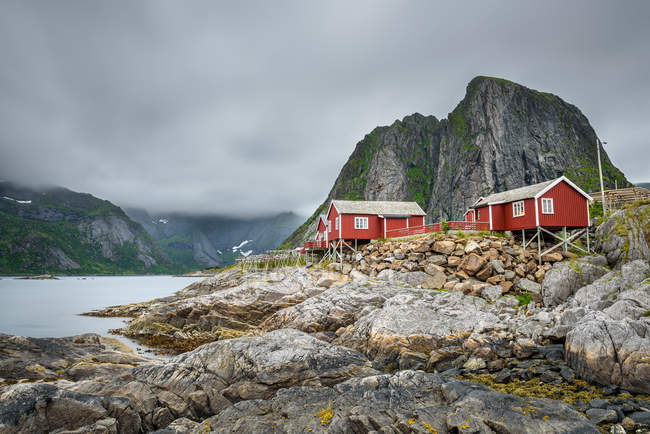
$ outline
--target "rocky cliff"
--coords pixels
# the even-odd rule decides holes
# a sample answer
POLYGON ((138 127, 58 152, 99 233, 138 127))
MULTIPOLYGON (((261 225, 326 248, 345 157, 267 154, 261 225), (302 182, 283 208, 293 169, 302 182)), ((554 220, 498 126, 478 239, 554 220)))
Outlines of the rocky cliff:
MULTIPOLYGON (((416 113, 388 126, 377 127, 359 142, 341 171, 325 201, 307 221, 285 241, 287 245, 299 245, 314 231, 317 216, 324 212, 332 199, 373 200, 413 200, 418 202, 433 220, 459 220, 465 208, 481 195, 518 187, 565 175, 587 191, 599 191, 596 145, 597 136, 587 119, 578 108, 549 93, 540 92, 503 79, 477 76, 468 84, 465 97, 444 120, 416 113)), ((616 180, 619 187, 631 185, 609 159, 605 151, 601 148, 605 187, 613 188, 616 180)))
POLYGON ((61 187, 40 189, 30 188, 7 182, 0 182, 0 274, 42 273, 47 272, 89 274, 152 273, 183 271, 172 263, 140 225, 127 217, 121 209, 108 201, 97 198, 89 194, 74 192, 61 187))

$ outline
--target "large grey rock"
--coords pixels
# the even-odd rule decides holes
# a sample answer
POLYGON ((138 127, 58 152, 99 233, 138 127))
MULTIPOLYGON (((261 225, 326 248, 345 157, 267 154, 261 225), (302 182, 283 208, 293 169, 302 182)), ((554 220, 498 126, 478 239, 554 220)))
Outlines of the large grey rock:
POLYGON ((579 323, 566 335, 565 350, 567 362, 581 378, 605 385, 616 384, 627 390, 640 393, 650 393, 650 322, 646 320, 636 321, 614 320, 608 318, 603 312, 591 312, 582 318, 579 323))
POLYGON ((47 433, 58 430, 73 430, 94 425, 96 422, 112 418, 112 423, 121 433, 139 433, 141 426, 141 421, 140 417, 133 408, 129 399, 125 398, 98 396, 67 391, 53 385, 38 383, 22 383, 0 389, 0 433, 47 433))
MULTIPOLYGON (((485 433, 498 432, 539 434, 565 432, 598 433, 598 429, 582 415, 564 402, 539 399, 522 398, 501 394, 481 385, 421 372, 402 371, 392 375, 381 375, 352 379, 331 388, 299 387, 283 390, 270 400, 254 400, 239 402, 207 420, 206 424, 219 433, 278 432, 292 433, 305 432, 325 433, 410 432, 419 433, 476 432, 485 433), (534 411, 526 411, 532 407, 534 411)), ((200 426, 194 432, 199 432, 200 426)))
POLYGON ((608 272, 607 268, 602 267, 607 264, 605 258, 596 256, 570 261, 557 262, 553 266, 553 268, 546 273, 541 286, 542 297, 544 306, 552 307, 564 302, 580 288, 591 283, 608 272))
POLYGON ((541 289, 541 285, 531 280, 525 278, 521 278, 517 285, 519 289, 526 293, 530 294, 532 301, 537 302, 541 302, 542 300, 541 289))
POLYGON ((406 291, 406 289, 393 284, 382 282, 378 282, 374 284, 361 284, 351 283, 333 288, 293 306, 282 309, 267 318, 260 326, 261 330, 269 331, 282 328, 293 328, 309 333, 329 331, 335 331, 340 328, 350 325, 369 312, 382 306, 385 301, 400 292, 406 291))
POLYGON ((407 366, 412 368, 412 356, 414 352, 419 354, 419 358, 423 358, 422 365, 426 362, 426 354, 432 350, 449 344, 449 340, 454 341, 473 332, 480 332, 504 326, 493 313, 488 312, 489 308, 486 301, 478 297, 466 296, 459 292, 437 294, 427 291, 421 294, 414 294, 401 293, 386 301, 381 309, 376 309, 360 319, 355 323, 339 331, 336 343, 357 349, 370 357, 376 366, 383 367, 389 364, 403 368, 407 366))
POLYGON ((0 334, 0 378, 15 380, 47 380, 51 381, 61 378, 78 380, 99 377, 110 377, 130 372, 134 365, 150 362, 150 359, 138 355, 130 348, 116 339, 90 334, 61 338, 37 338, 0 334))
POLYGON ((185 341, 195 339, 206 342, 228 337, 239 336, 262 323, 267 317, 279 310, 298 303, 325 290, 325 288, 317 286, 308 271, 302 268, 287 268, 275 273, 254 272, 236 282, 236 286, 219 288, 215 291, 186 297, 177 297, 171 302, 164 301, 150 305, 146 310, 128 324, 124 330, 124 335, 137 339, 155 337, 177 343, 182 347, 185 341))
POLYGON ((617 211, 596 229, 596 238, 594 244, 595 249, 605 255, 610 265, 615 266, 622 263, 639 259, 650 262, 650 248, 647 241, 650 224, 650 205, 647 204, 617 211))

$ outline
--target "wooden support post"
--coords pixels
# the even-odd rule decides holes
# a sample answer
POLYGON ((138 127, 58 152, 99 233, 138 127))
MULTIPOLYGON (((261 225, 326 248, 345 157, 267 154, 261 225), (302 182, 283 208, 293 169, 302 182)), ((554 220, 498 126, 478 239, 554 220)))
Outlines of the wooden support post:
POLYGON ((541 232, 539 227, 537 227, 537 235, 538 255, 538 261, 539 265, 542 265, 541 245, 541 232))
POLYGON ((589 235, 589 227, 587 227, 586 232, 586 244, 588 254, 590 252, 589 235))
POLYGON ((525 239, 525 231, 526 230, 522 229, 522 249, 524 253, 525 251, 526 246, 525 239))
POLYGON ((567 237, 566 230, 566 226, 564 226, 563 229, 563 248, 564 252, 567 252, 567 243, 566 239, 567 237))
POLYGON ((342 271, 342 267, 343 257, 342 258, 343 252, 343 240, 341 240, 340 243, 340 258, 339 256, 340 262, 340 267, 339 271, 343 272, 342 271))

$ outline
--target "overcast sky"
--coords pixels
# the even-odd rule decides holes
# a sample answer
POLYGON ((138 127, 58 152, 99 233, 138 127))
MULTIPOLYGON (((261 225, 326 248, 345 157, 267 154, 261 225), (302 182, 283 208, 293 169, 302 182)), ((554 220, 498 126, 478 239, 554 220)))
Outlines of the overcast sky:
POLYGON ((499 76, 557 95, 581 108, 603 141, 612 160, 632 182, 650 181, 650 1, 527 1, 434 2, 430 1, 229 1, 49 1, 1 0, 0 5, 0 179, 59 184, 75 190, 88 192, 124 206, 140 206, 151 210, 231 214, 254 214, 290 210, 307 215, 324 199, 356 143, 377 125, 385 125, 414 112, 445 118, 464 95, 466 83, 477 75, 499 76))

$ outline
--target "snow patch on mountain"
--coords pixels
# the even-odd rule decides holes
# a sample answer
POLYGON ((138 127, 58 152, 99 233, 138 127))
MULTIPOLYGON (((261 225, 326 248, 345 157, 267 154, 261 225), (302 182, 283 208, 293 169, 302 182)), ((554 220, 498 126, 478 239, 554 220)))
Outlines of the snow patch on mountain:
POLYGON ((235 252, 236 252, 244 246, 249 243, 253 241, 254 240, 243 240, 239 245, 235 246, 232 247, 232 251, 235 252))
POLYGON ((30 200, 26 200, 26 201, 14 199, 6 196, 3 196, 3 200, 4 199, 15 202, 21 204, 30 204, 33 202, 30 200))

